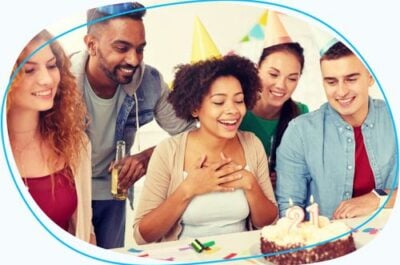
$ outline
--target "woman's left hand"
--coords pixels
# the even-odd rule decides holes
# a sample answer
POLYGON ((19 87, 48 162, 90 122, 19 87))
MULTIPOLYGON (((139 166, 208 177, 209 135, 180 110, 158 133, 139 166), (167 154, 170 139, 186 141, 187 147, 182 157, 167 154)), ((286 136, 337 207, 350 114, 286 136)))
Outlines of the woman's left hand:
MULTIPOLYGON (((238 171, 239 174, 241 174, 242 178, 238 179, 222 184, 220 185, 226 188, 231 188, 236 190, 237 189, 250 190, 256 182, 256 180, 253 174, 245 168, 241 169, 243 170, 238 171)), ((234 166, 239 165, 236 163, 232 160, 227 166, 234 166)), ((221 154, 221 158, 226 159, 228 158, 222 153, 221 154)))

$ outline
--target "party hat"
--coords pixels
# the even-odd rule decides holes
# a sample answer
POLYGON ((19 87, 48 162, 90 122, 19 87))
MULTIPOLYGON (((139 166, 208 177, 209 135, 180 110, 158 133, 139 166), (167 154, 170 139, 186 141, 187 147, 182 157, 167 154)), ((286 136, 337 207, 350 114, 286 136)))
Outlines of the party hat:
POLYGON ((197 62, 201 60, 205 60, 214 57, 220 57, 221 55, 218 49, 211 38, 209 34, 202 23, 198 17, 196 17, 195 20, 193 39, 192 46, 192 52, 191 63, 197 62))
POLYGON ((279 44, 288 43, 292 42, 292 41, 285 28, 280 20, 278 15, 277 13, 273 11, 269 11, 267 19, 267 21, 265 29, 265 37, 264 48, 265 48, 279 44))
POLYGON ((336 43, 338 42, 338 40, 327 32, 325 31, 310 25, 310 28, 315 41, 319 50, 319 53, 321 57, 336 43))

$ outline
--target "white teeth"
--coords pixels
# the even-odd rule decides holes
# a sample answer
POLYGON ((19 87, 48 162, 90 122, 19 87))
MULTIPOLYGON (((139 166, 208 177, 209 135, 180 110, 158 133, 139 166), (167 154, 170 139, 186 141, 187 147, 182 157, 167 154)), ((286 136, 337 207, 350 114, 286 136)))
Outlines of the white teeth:
POLYGON ((275 96, 280 97, 282 97, 286 94, 282 93, 281 93, 273 91, 270 90, 270 93, 275 96))
POLYGON ((120 68, 122 72, 128 73, 132 73, 133 71, 133 69, 131 68, 128 69, 124 68, 120 68))
POLYGON ((233 125, 237 123, 237 120, 227 120, 225 121, 220 121, 221 123, 229 125, 233 125))
POLYGON ((350 102, 353 98, 350 98, 346 99, 337 99, 339 102, 345 104, 350 102))
POLYGON ((40 91, 32 92, 32 95, 37 96, 46 96, 51 95, 52 91, 53 90, 46 90, 44 91, 40 91))

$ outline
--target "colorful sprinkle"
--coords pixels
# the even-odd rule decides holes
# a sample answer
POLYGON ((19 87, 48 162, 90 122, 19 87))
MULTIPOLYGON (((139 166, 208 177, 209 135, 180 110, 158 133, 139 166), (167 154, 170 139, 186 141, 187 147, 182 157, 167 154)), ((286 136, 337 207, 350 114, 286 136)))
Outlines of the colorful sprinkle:
POLYGON ((208 248, 214 245, 215 245, 215 241, 208 241, 210 242, 203 243, 203 246, 206 248, 208 248))
POLYGON ((127 250, 129 251, 127 252, 135 253, 139 253, 143 251, 144 250, 134 249, 136 248, 131 248, 127 250))
POLYGON ((366 228, 361 231, 367 233, 368 233, 372 235, 377 234, 379 231, 379 229, 373 228, 366 228))
POLYGON ((195 241, 191 243, 192 248, 198 253, 201 253, 204 249, 203 247, 196 242, 195 241))
POLYGON ((230 259, 236 256, 238 254, 234 253, 230 253, 230 254, 224 257, 223 259, 230 259))
POLYGON ((217 252, 222 249, 219 247, 214 247, 212 248, 206 248, 203 253, 208 254, 212 254, 217 252))
POLYGON ((179 251, 183 251, 187 250, 192 249, 192 246, 188 245, 189 246, 179 248, 179 251))

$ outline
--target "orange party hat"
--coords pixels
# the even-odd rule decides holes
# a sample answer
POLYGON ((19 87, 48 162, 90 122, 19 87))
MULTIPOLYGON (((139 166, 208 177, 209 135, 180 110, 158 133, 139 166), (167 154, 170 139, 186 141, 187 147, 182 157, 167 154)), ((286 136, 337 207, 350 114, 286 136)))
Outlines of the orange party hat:
POLYGON ((279 44, 288 43, 292 42, 292 41, 280 19, 278 13, 270 10, 268 13, 267 21, 265 31, 265 39, 264 48, 265 48, 279 44))

